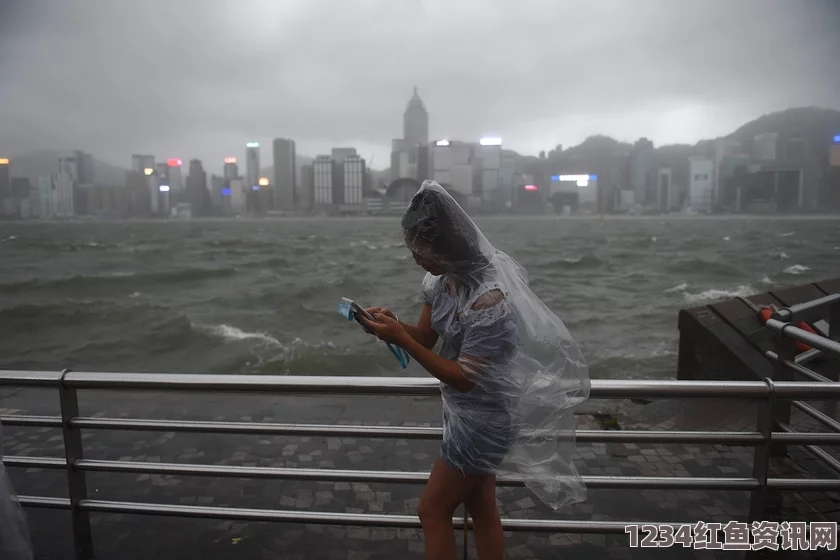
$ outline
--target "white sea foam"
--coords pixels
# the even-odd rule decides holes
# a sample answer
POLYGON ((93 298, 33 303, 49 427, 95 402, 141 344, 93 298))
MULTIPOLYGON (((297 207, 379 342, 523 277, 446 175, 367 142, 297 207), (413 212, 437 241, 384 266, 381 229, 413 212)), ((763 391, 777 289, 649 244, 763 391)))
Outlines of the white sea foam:
POLYGON ((803 273, 810 271, 809 267, 802 265, 796 264, 784 269, 783 273, 795 275, 805 274, 803 273))
POLYGON ((723 236, 723 241, 730 241, 730 237, 729 236, 725 236, 724 238, 723 236))
POLYGON ((794 232, 788 232, 778 235, 781 237, 789 237, 794 235, 796 233, 794 232))
POLYGON ((699 293, 693 294, 687 292, 683 292, 684 299, 688 302, 698 302, 740 297, 745 297, 756 294, 756 290, 749 285, 740 285, 734 290, 709 289, 699 293))
POLYGON ((762 283, 767 284, 773 284, 773 282, 769 276, 765 276, 762 280, 762 283))
POLYGON ((688 288, 688 284, 686 283, 682 283, 678 285, 668 289, 664 290, 664 293, 668 293, 683 292, 688 288))
POLYGON ((250 332, 242 330, 237 327, 223 324, 205 327, 207 331, 213 335, 223 339, 231 341, 254 340, 273 346, 283 346, 278 340, 265 333, 259 332, 250 332))

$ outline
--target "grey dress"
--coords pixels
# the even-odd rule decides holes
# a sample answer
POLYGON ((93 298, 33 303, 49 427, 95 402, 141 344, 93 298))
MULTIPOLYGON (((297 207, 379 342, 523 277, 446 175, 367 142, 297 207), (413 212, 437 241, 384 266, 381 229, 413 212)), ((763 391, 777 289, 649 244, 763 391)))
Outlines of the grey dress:
POLYGON ((29 533, 24 513, 17 499, 16 494, 3 464, 2 427, 0 425, 0 560, 32 560, 33 554, 29 533))
POLYGON ((461 392, 441 382, 443 433, 440 457, 448 466, 465 474, 476 475, 492 474, 507 454, 515 434, 511 414, 515 392, 508 375, 519 345, 518 328, 511 309, 504 301, 491 309, 472 309, 476 300, 487 292, 498 291, 505 295, 499 283, 489 280, 469 289, 463 286, 453 292, 452 284, 443 276, 435 277, 427 274, 423 284, 424 301, 432 306, 432 328, 442 339, 440 355, 444 358, 462 363, 462 367, 475 371, 475 357, 488 365, 479 373, 483 376, 469 392, 461 392), (471 362, 469 367, 464 360, 471 362))

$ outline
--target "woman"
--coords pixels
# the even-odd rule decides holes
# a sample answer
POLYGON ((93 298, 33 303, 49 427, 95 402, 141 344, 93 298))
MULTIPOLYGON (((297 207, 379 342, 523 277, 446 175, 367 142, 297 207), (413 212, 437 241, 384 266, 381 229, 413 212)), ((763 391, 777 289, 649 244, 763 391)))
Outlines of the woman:
POLYGON ((589 395, 588 374, 582 356, 560 320, 529 290, 524 271, 515 261, 492 246, 453 198, 438 183, 426 181, 414 196, 402 219, 403 236, 417 263, 428 272, 423 281, 424 304, 418 325, 403 324, 389 309, 375 307, 368 310, 378 322, 363 321, 378 338, 401 346, 426 370, 441 381, 443 412, 443 442, 420 502, 418 512, 425 534, 426 558, 456 559, 452 517, 457 506, 463 502, 473 521, 479 559, 503 558, 502 528, 495 499, 495 483, 497 474, 517 474, 544 501, 555 508, 583 499, 585 491, 571 459, 574 452, 574 418, 571 409, 589 395), (439 354, 432 350, 439 336, 443 341, 439 354))

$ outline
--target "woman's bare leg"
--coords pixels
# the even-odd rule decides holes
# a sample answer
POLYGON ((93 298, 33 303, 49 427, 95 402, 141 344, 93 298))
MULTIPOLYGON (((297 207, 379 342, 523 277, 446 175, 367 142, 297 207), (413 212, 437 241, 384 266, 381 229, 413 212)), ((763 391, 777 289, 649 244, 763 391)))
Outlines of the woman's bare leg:
POLYGON ((469 477, 477 480, 472 492, 465 498, 465 505, 472 519, 477 550, 479 560, 501 560, 503 556, 503 531, 496 501, 495 487, 496 477, 492 475, 480 477, 469 477))
POLYGON ((456 560, 457 556, 452 519, 455 510, 475 488, 480 478, 467 476, 451 468, 438 458, 435 462, 419 503, 418 513, 424 532, 426 558, 430 560, 456 560))

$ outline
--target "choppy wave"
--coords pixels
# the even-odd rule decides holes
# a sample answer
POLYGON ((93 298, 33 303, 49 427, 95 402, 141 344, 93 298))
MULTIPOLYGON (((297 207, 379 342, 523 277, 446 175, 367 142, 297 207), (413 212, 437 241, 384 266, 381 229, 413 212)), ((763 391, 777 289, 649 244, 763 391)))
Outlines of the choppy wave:
MULTIPOLYGON (((200 222, 19 225, 0 222, 0 368, 90 368, 94 371, 161 371, 353 375, 402 373, 386 346, 352 328, 334 312, 340 296, 347 296, 368 305, 386 305, 410 320, 419 316, 422 274, 400 242, 398 220, 224 221, 200 222)), ((673 325, 678 309, 801 283, 817 270, 823 279, 840 275, 836 222, 789 221, 782 231, 796 236, 767 235, 767 220, 702 220, 620 219, 599 221, 558 219, 488 219, 481 225, 491 241, 526 267, 533 289, 564 320, 586 352, 594 377, 668 377, 675 373, 678 332, 673 325)), ((417 364, 407 373, 423 375, 417 364)))
POLYGON ((565 269, 576 268, 584 268, 597 267, 605 263, 597 256, 591 253, 587 253, 582 255, 574 257, 565 257, 556 259, 549 261, 542 266, 549 268, 565 269))
POLYGON ((750 285, 741 285, 733 290, 729 289, 710 289, 694 294, 686 292, 682 293, 685 301, 693 303, 718 300, 739 297, 745 297, 754 295, 758 292, 750 285))
POLYGON ((262 332, 251 332, 245 331, 234 326, 223 324, 218 325, 204 326, 197 327, 206 331, 213 335, 225 340, 232 341, 254 340, 273 346, 283 346, 276 338, 262 332))
POLYGON ((123 284, 142 285, 168 284, 186 282, 193 282, 236 275, 237 267, 205 268, 189 267, 170 271, 150 272, 142 272, 120 271, 99 275, 91 275, 81 274, 65 277, 46 279, 34 278, 4 283, 0 284, 0 292, 14 293, 35 290, 55 290, 79 288, 99 288, 123 284))
POLYGON ((686 283, 682 283, 680 284, 670 288, 666 289, 663 293, 670 293, 683 292, 688 288, 688 284, 686 283))
POLYGON ((794 275, 800 275, 812 270, 808 267, 803 265, 796 264, 784 269, 783 273, 794 275))

